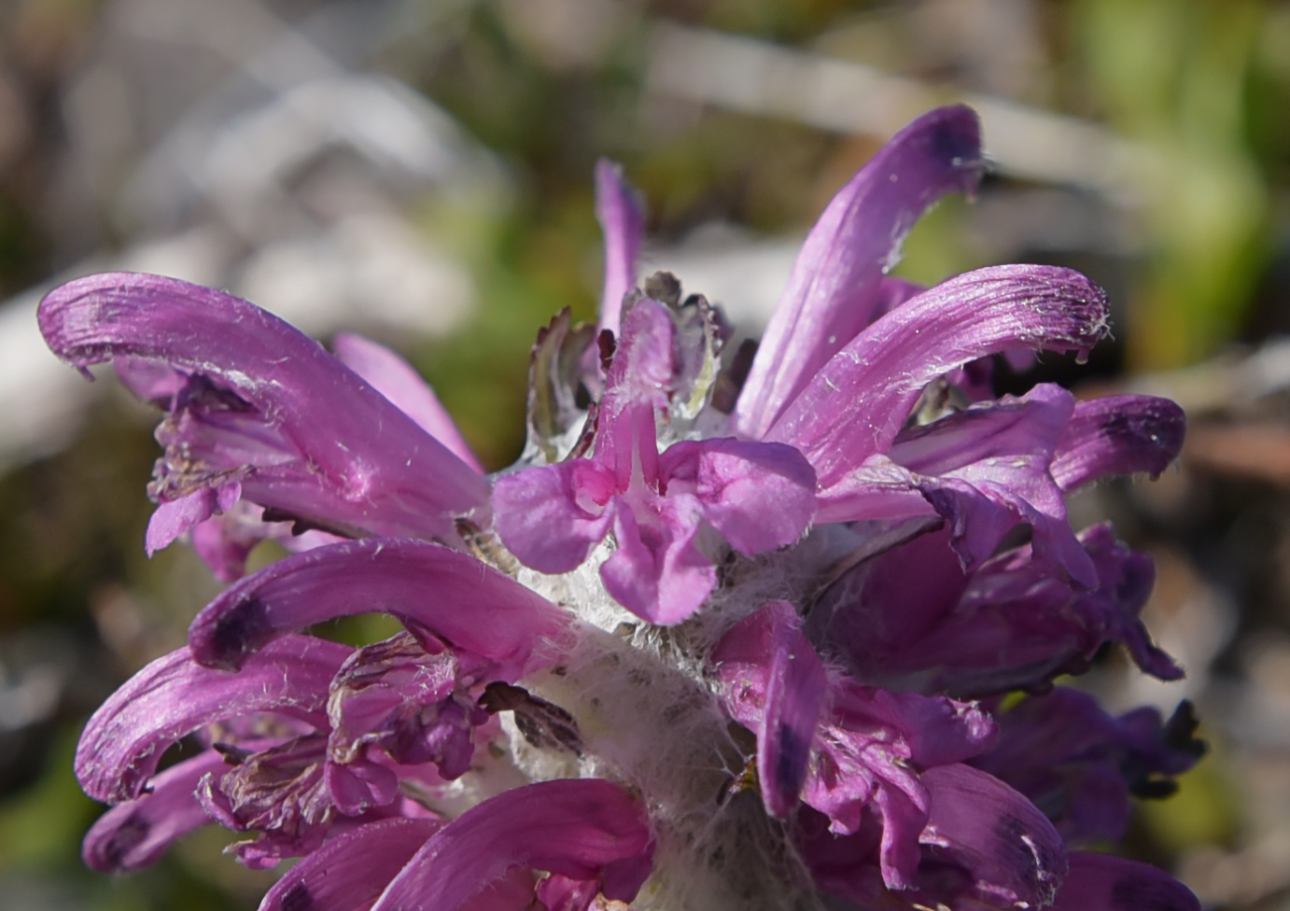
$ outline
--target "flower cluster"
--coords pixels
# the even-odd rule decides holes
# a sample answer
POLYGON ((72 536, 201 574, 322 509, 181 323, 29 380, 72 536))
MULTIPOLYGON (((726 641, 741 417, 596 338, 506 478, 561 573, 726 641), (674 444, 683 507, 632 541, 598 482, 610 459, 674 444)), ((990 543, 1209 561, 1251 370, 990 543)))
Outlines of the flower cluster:
POLYGON ((98 870, 137 870, 184 833, 213 821, 248 836, 231 849, 250 867, 300 857, 263 899, 265 911, 703 908, 1197 909, 1192 893, 1155 868, 1084 848, 1123 836, 1133 795, 1162 796, 1201 753, 1186 706, 1167 721, 1152 709, 1115 717, 1055 678, 1082 672, 1107 643, 1120 643, 1145 673, 1172 680, 1182 671, 1152 643, 1138 616, 1152 584, 1152 566, 1100 525, 1075 534, 1064 509, 1067 493, 1107 475, 1162 472, 1179 451, 1185 418, 1172 402, 1135 395, 1082 402, 1046 383, 1017 398, 991 394, 993 359, 1090 348, 1108 332, 1104 293, 1077 272, 1042 266, 987 267, 926 290, 887 275, 914 220, 945 193, 974 191, 983 167, 976 115, 957 106, 926 114, 893 139, 833 200, 808 238, 756 355, 726 355, 732 332, 719 310, 666 274, 638 277, 641 211, 617 170, 603 162, 596 173, 598 213, 606 236, 606 278, 599 327, 577 326, 563 313, 540 333, 532 354, 527 447, 518 465, 486 477, 430 389, 389 350, 349 335, 330 352, 246 301, 169 278, 99 274, 61 286, 42 301, 39 323, 53 351, 79 368, 109 360, 132 391, 164 409, 148 549, 186 537, 229 587, 193 620, 187 646, 146 666, 91 718, 81 742, 76 771, 88 795, 112 805, 85 838, 85 860, 98 870), (394 615, 405 631, 357 649, 307 634, 313 624, 370 611, 394 615), (241 579, 249 549, 271 537, 292 555, 241 579), (164 766, 166 749, 186 737, 204 749, 164 766))

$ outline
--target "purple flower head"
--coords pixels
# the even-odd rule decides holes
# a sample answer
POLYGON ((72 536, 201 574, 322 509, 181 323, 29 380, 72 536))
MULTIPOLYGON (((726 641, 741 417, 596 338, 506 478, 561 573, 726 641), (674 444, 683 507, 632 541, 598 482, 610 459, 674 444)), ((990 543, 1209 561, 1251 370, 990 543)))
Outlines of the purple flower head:
POLYGON ((1071 844, 1120 837, 1131 797, 1163 795, 1199 755, 1186 710, 1166 723, 1150 709, 1113 717, 1054 678, 1084 672, 1107 643, 1120 643, 1144 671, 1171 680, 1183 672, 1150 638, 1139 616, 1154 581, 1150 561, 1119 544, 1108 526, 1072 530, 1065 495, 1106 475, 1162 472, 1180 450, 1185 418, 1172 402, 1130 395, 1082 403, 1054 384, 997 398, 989 380, 997 356, 1021 366, 1042 351, 1086 351, 1108 332, 1104 293, 1076 272, 1045 266, 991 266, 925 289, 888 275, 916 218, 947 192, 973 193, 983 171, 978 120, 968 108, 950 106, 915 120, 842 189, 808 237, 778 309, 750 363, 725 352, 733 331, 718 309, 667 273, 638 278, 643 211, 617 167, 596 167, 597 214, 605 234, 605 281, 598 326, 575 325, 566 310, 540 331, 531 355, 526 450, 515 466, 487 477, 433 392, 392 352, 352 335, 336 339, 334 355, 244 300, 170 279, 122 274, 79 279, 49 294, 39 315, 53 351, 79 368, 108 360, 135 395, 164 409, 148 550, 185 535, 228 587, 193 619, 187 646, 143 668, 89 720, 75 763, 86 793, 113 805, 87 834, 83 855, 96 870, 134 870, 155 861, 178 836, 212 822, 244 835, 232 851, 248 867, 299 858, 264 898, 263 910, 322 911, 850 907, 883 909, 1196 908, 1194 896, 1163 873, 1133 862, 1070 851, 1071 844), (319 623, 377 611, 404 627, 385 640, 350 648, 310 634, 319 623), (248 554, 263 539, 278 540, 291 554, 242 579, 248 554), (164 754, 181 739, 199 750, 168 766, 164 754))

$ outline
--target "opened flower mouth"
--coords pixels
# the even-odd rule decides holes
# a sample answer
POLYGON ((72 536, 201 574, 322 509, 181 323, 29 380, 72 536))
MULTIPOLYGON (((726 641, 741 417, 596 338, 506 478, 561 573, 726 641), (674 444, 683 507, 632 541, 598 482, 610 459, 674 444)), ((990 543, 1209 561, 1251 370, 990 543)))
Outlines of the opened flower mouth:
POLYGON ((1078 272, 1047 266, 992 266, 923 289, 887 274, 913 222, 947 192, 973 192, 983 172, 978 120, 966 107, 929 112, 900 133, 839 192, 809 236, 749 370, 733 369, 725 316, 671 275, 638 276, 642 210, 619 171, 605 162, 596 170, 597 210, 606 236, 606 274, 599 326, 575 327, 565 312, 540 333, 531 358, 527 448, 517 465, 486 476, 434 394, 392 351, 343 335, 332 353, 247 301, 172 279, 136 274, 95 275, 58 287, 40 304, 40 326, 54 353, 82 370, 109 360, 131 391, 164 409, 147 549, 187 538, 229 587, 193 620, 187 646, 146 666, 91 718, 76 768, 86 793, 112 805, 85 838, 85 860, 98 870, 134 870, 153 862, 184 832, 215 822, 247 836, 232 850, 251 867, 299 857, 260 906, 289 911, 654 908, 880 908, 1198 909, 1188 889, 1148 865, 1079 849, 1123 837, 1131 795, 1162 797, 1202 753, 1188 707, 1166 721, 1151 709, 1114 717, 1055 678, 1083 672, 1103 647, 1119 642, 1145 673, 1172 680, 1183 671, 1152 642, 1138 615, 1153 584, 1151 561, 1119 544, 1108 526, 1072 530, 1065 495, 1102 477, 1164 471, 1180 450, 1185 417, 1171 401, 1134 395, 1082 402, 1054 384, 996 398, 987 382, 994 358, 1090 349, 1109 331, 1106 295, 1078 272), (308 634, 316 623, 373 611, 395 616, 404 630, 357 649, 308 634), (270 537, 293 553, 242 579, 249 550, 270 537), (165 750, 190 735, 204 750, 167 767, 165 750))

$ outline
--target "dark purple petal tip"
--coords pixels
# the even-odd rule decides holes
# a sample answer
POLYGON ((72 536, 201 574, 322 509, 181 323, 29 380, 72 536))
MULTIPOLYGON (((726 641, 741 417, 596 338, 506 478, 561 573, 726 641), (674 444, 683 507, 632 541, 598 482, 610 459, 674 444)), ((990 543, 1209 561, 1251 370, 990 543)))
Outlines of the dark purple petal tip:
POLYGON ((554 638, 565 629, 566 615, 545 599, 469 555, 442 546, 414 540, 372 539, 324 546, 283 559, 230 587, 199 613, 190 627, 189 639, 194 659, 204 666, 226 670, 239 670, 251 655, 282 635, 339 617, 375 612, 390 613, 418 631, 427 631, 457 647, 503 664, 511 679, 534 669, 529 663, 535 647, 545 639, 554 638))
POLYGON ((1170 400, 1151 396, 1125 395, 1107 397, 1078 403, 1064 436, 1056 450, 1051 470, 1054 479, 1063 490, 1069 491, 1102 477, 1144 472, 1156 477, 1171 464, 1181 451, 1186 430, 1186 416, 1182 408, 1170 400))
POLYGON ((150 865, 159 859, 173 840, 190 831, 212 822, 194 796, 197 783, 208 773, 220 770, 224 765, 224 756, 212 750, 171 767, 153 778, 148 784, 148 793, 110 809, 97 820, 86 835, 83 843, 82 856, 88 866, 98 871, 111 873, 133 871, 150 865))
POLYGON ((821 489, 827 491, 870 455, 887 451, 928 383, 972 360, 1014 349, 1087 352, 1108 333, 1109 307, 1103 290, 1078 272, 1054 266, 1008 265, 982 269, 957 276, 917 296, 869 326, 826 363, 768 431, 767 439, 791 444, 803 452, 815 467, 821 489))
POLYGON ((1107 854, 1078 852, 1071 855, 1069 873, 1049 911, 1200 911, 1201 905, 1198 899, 1186 886, 1154 867, 1107 854))
POLYGON ((327 725, 326 704, 330 682, 352 648, 312 637, 293 636, 274 642, 246 663, 241 674, 232 676, 197 665, 186 647, 154 660, 118 689, 91 717, 80 740, 75 761, 76 774, 88 796, 106 803, 118 803, 140 796, 166 748, 184 736, 212 722, 259 712, 276 712, 324 729, 327 725))

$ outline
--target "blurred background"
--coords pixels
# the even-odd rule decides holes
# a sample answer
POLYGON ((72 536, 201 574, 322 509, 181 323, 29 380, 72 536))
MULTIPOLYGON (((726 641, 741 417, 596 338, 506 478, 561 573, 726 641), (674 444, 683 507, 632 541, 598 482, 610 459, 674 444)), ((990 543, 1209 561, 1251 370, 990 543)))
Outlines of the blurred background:
POLYGON ((1152 685, 1109 653, 1086 681, 1116 707, 1196 701, 1212 751, 1171 800, 1141 805, 1130 838, 1135 855, 1174 870, 1213 908, 1290 910, 1290 226, 1290 3, 1213 0, 0 0, 0 463, 0 894, 7 909, 252 909, 269 880, 219 856, 222 833, 196 832, 147 873, 111 880, 81 867, 78 841, 100 809, 78 791, 70 760, 83 719, 134 668, 181 643, 188 620, 217 588, 183 547, 143 557, 155 417, 108 382, 88 384, 49 355, 35 327, 35 301, 56 282, 103 269, 149 270, 227 288, 275 311, 319 337, 350 327, 401 349, 433 383, 488 467, 503 467, 520 451, 527 354, 537 328, 562 306, 592 318, 602 269, 590 174, 598 156, 619 160, 650 204, 646 269, 669 268, 755 334, 773 307, 803 235, 831 195, 897 128, 935 104, 967 100, 981 113, 993 169, 975 203, 948 199, 915 229, 898 272, 924 282, 995 262, 1030 261, 1076 266, 1110 290, 1116 334, 1084 368, 1050 357, 1017 383, 1056 378, 1090 394, 1130 390, 1170 395, 1188 407, 1192 429, 1181 465, 1157 481, 1104 485, 1072 504, 1077 525, 1112 517, 1124 539, 1156 556, 1159 578, 1147 623, 1190 673, 1182 684, 1152 685))

